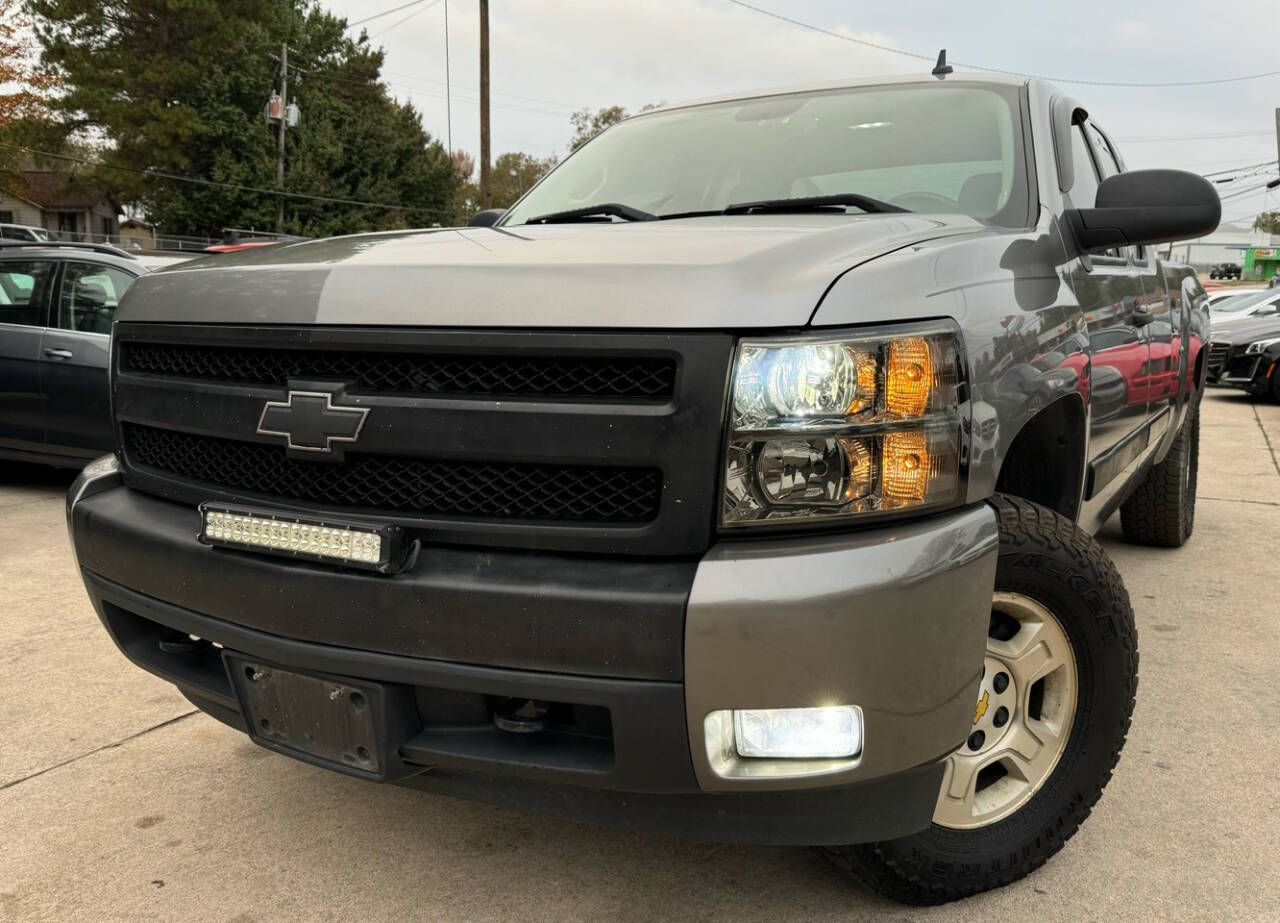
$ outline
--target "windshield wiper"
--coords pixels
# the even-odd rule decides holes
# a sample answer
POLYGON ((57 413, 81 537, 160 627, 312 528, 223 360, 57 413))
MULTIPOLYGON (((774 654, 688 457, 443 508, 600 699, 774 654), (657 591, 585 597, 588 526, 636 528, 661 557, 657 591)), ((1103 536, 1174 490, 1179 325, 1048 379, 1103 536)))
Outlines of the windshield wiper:
POLYGON ((787 198, 733 204, 724 209, 722 213, 728 215, 741 215, 759 213, 779 213, 817 211, 843 206, 855 206, 869 213, 907 213, 911 210, 869 197, 852 193, 832 194, 834 195, 787 198))
POLYGON ((609 216, 618 217, 628 221, 645 221, 656 220, 657 216, 621 203, 603 203, 537 216, 528 220, 526 224, 570 223, 609 216))

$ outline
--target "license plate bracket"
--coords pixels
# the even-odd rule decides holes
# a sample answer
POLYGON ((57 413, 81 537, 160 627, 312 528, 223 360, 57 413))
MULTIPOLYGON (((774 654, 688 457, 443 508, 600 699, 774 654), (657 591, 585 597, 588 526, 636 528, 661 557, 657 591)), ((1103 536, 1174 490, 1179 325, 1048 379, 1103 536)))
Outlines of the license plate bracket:
POLYGON ((375 781, 390 781, 422 770, 405 764, 399 757, 399 747, 408 738, 414 709, 409 688, 324 674, 298 673, 252 657, 224 652, 224 662, 233 685, 249 735, 259 745, 306 762, 375 781))

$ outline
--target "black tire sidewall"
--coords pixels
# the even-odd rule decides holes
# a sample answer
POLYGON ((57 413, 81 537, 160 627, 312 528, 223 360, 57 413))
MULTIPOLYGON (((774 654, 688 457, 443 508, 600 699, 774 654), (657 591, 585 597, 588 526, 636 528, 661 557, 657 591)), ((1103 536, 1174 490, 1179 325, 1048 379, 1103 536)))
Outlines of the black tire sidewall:
MULTIPOLYGON (((1032 798, 1012 816, 986 827, 963 830, 934 825, 919 834, 876 846, 885 857, 905 866, 921 864, 927 868, 980 864, 991 879, 983 888, 1013 881, 1044 862, 1087 815, 1109 777, 1127 731, 1136 680, 1136 655, 1132 642, 1132 618, 1127 596, 1112 570, 1101 571, 1086 557, 1058 542, 1018 536, 1019 523, 1010 535, 1002 531, 995 590, 1024 594, 1048 608, 1060 622, 1072 646, 1077 672, 1077 703, 1068 742, 1056 767, 1032 798)), ((1078 540, 1092 545, 1092 540, 1077 532, 1078 540)))

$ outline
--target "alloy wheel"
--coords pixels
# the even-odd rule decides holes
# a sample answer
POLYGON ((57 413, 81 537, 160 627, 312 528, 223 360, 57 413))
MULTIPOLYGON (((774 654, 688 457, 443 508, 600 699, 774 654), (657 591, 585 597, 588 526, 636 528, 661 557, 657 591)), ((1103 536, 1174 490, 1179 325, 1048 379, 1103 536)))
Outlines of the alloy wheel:
POLYGON ((1075 655, 1063 626, 1044 605, 1022 593, 994 593, 985 664, 969 738, 948 760, 933 820, 942 827, 969 829, 991 825, 1007 818, 1027 803, 1051 776, 1065 750, 1074 719, 1078 694, 1078 674, 1075 655))

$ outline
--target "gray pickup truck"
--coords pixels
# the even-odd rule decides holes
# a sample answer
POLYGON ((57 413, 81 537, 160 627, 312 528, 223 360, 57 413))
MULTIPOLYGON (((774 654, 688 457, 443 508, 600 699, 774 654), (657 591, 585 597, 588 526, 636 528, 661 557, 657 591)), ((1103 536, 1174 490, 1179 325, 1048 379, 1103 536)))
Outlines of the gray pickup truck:
POLYGON ((116 453, 92 464, 69 492, 68 521, 84 582, 106 629, 128 659, 174 684, 198 707, 274 751, 361 778, 624 826, 725 841, 810 845, 893 899, 934 904, 1014 881, 1046 861, 1089 814, 1120 755, 1134 702, 1138 660, 1133 614, 1118 573, 1091 535, 1116 510, 1131 541, 1177 547, 1192 533, 1207 310, 1193 271, 1161 260, 1151 244, 1205 234, 1221 215, 1216 193, 1202 178, 1173 171, 1127 171, 1107 133, 1074 101, 1042 82, 926 77, 806 86, 666 107, 612 126, 561 164, 506 213, 465 227, 292 243, 187 264, 140 278, 118 309, 111 366, 116 453))

